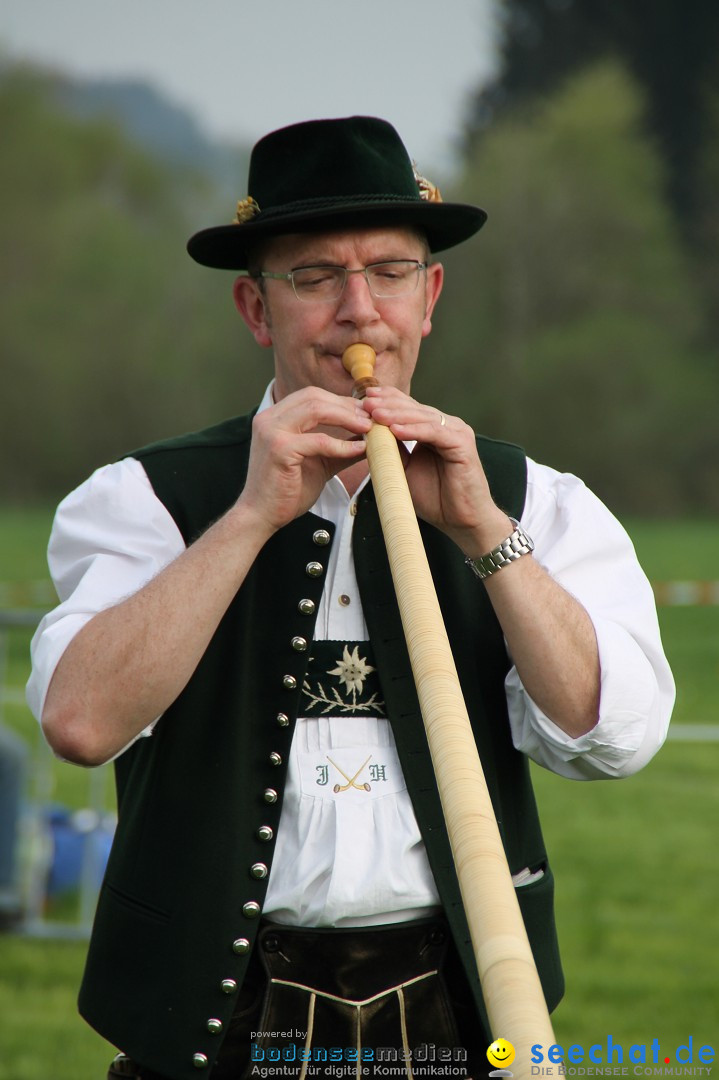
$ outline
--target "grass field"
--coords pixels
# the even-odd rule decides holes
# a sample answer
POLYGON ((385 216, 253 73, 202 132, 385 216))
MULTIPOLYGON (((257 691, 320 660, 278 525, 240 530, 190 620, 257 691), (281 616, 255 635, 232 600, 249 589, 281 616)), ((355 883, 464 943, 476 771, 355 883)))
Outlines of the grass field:
MULTIPOLYGON (((692 742, 672 739, 644 772, 624 782, 571 783, 535 768, 535 780, 546 837, 557 880, 558 920, 568 991, 554 1018, 557 1039, 562 1044, 606 1042, 607 1036, 626 1046, 658 1039, 669 1054, 692 1034, 696 1044, 719 1042, 719 921, 716 915, 719 878, 715 857, 719 814, 719 742, 692 742)), ((0 1080, 92 1080, 102 1078, 111 1050, 75 1016, 75 998, 85 950, 84 942, 6 936, 0 939, 0 1080)), ((719 608, 660 608, 661 633, 679 685, 674 727, 680 736, 682 724, 719 725, 719 608)), ((719 577, 713 557, 719 550, 719 527, 711 523, 628 524, 649 577, 656 581, 719 577), (687 534, 702 539, 703 564, 687 552, 687 534)), ((51 516, 50 512, 0 512, 0 590, 25 602, 43 594, 43 586, 26 586, 45 579, 44 549, 51 516)), ((38 747, 36 724, 16 696, 27 675, 27 634, 15 634, 9 650, 8 680, 14 694, 4 707, 4 721, 38 747)), ((85 771, 55 763, 51 766, 52 797, 74 808, 87 802, 89 777, 85 771)), ((112 788, 106 769, 108 797, 112 788)))

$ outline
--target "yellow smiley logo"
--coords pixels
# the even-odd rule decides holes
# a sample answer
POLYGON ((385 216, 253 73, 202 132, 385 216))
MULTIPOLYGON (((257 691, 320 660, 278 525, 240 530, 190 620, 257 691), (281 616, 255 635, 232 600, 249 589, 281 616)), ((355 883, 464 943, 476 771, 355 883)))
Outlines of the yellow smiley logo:
POLYGON ((498 1068, 510 1065, 515 1060, 515 1050, 512 1044, 505 1039, 499 1038, 494 1041, 489 1047, 487 1051, 487 1057, 490 1064, 498 1068))

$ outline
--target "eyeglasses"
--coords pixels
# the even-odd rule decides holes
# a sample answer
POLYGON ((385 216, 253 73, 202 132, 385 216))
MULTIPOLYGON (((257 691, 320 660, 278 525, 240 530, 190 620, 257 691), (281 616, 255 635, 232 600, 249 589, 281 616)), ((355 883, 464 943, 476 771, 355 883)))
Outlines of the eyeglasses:
POLYGON ((351 269, 340 266, 313 266, 296 268, 286 273, 258 271, 251 275, 256 278, 265 278, 290 281, 295 294, 300 301, 307 302, 336 301, 342 296, 349 274, 364 274, 372 297, 379 299, 389 299, 409 294, 415 290, 421 273, 427 269, 427 264, 416 260, 393 260, 371 264, 363 268, 351 269))

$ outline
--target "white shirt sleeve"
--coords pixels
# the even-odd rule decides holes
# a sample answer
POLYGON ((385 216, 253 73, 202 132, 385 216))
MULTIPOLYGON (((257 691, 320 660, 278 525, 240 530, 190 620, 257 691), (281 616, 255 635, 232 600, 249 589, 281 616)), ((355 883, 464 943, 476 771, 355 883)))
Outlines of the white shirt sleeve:
POLYGON ((578 478, 568 475, 528 461, 528 488, 522 524, 535 542, 535 558, 588 612, 596 632, 601 670, 600 720, 592 731, 573 740, 540 710, 524 689, 515 667, 507 674, 506 689, 514 745, 544 767, 573 780, 626 776, 640 769, 656 753, 666 737, 675 695, 674 681, 663 651, 652 589, 637 560, 632 543, 622 526, 578 478))
MULTIPOLYGON (((652 590, 638 563, 630 540, 619 523, 581 481, 530 461, 523 523, 536 545, 535 556, 556 579, 583 604, 594 624, 601 662, 600 720, 592 731, 576 740, 569 737, 538 708, 523 687, 514 667, 506 678, 506 690, 514 745, 542 766, 572 779, 627 776, 647 762, 664 741, 674 698, 674 683, 662 649, 652 590)), ((51 535, 47 557, 61 603, 41 621, 32 643, 33 670, 27 688, 28 703, 39 720, 51 679, 62 654, 74 636, 94 615, 137 591, 186 548, 173 518, 155 494, 141 464, 132 458, 101 468, 59 505, 51 535)))
POLYGON ((40 719, 50 681, 61 656, 72 639, 93 616, 137 591, 185 549, 184 541, 172 517, 155 494, 141 464, 132 458, 99 469, 59 505, 55 518, 48 547, 48 564, 60 601, 59 606, 45 616, 39 625, 31 644, 32 672, 27 688, 28 703, 36 718, 40 719))

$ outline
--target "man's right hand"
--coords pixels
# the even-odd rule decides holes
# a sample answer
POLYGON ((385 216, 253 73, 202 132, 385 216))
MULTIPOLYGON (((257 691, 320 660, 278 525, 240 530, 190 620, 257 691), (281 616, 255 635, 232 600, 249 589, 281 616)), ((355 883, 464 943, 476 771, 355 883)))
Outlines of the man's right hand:
POLYGON ((314 505, 326 480, 342 469, 362 461, 365 450, 363 436, 372 424, 370 418, 352 398, 337 396, 315 387, 293 393, 255 418, 247 481, 241 497, 221 518, 145 586, 121 602, 96 614, 73 638, 57 665, 46 699, 41 722, 49 743, 62 758, 85 765, 101 764, 117 754, 172 704, 189 680, 232 599, 270 535, 314 505))
POLYGON ((366 411, 353 398, 339 396, 315 387, 309 387, 290 394, 278 403, 256 415, 253 424, 252 446, 246 483, 237 505, 265 522, 269 532, 275 531, 310 509, 331 476, 362 459, 365 452, 364 436, 373 423, 366 411))

